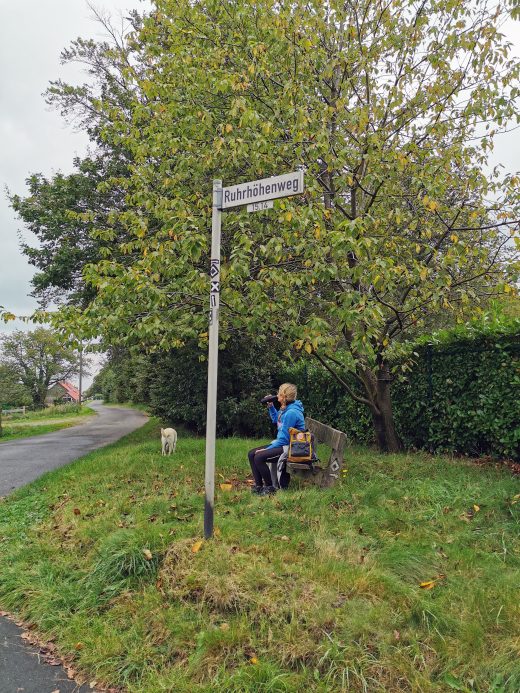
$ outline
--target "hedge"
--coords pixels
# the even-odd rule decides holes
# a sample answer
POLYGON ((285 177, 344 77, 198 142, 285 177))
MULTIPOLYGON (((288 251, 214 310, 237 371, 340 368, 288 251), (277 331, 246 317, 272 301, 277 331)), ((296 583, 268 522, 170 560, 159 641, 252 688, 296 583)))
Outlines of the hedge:
MULTIPOLYGON (((468 326, 436 334, 410 346, 411 365, 405 376, 398 376, 392 386, 392 397, 396 426, 406 448, 420 448, 435 452, 449 452, 480 456, 484 455, 520 459, 520 321, 516 319, 500 325, 468 326)), ((328 373, 315 365, 297 364, 280 373, 280 379, 297 382, 307 414, 346 432, 351 441, 365 443, 373 441, 371 418, 367 408, 354 402, 328 373)), ((396 363, 396 373, 400 372, 401 363, 396 363)))

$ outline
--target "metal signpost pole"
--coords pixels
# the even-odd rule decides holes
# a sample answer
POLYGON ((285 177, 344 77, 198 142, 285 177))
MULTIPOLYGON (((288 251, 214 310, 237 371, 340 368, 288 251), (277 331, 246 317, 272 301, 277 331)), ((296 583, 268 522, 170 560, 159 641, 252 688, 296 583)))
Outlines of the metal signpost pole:
POLYGON ((213 536, 214 514, 215 459, 217 387, 218 357, 219 302, 220 286, 220 255, 222 204, 222 180, 213 180, 212 236, 210 274, 210 306, 209 329, 208 378, 206 440, 205 487, 204 536, 207 540, 213 536))
POLYGON ((213 536, 214 510, 216 420, 218 349, 220 278, 220 251, 222 211, 246 205, 249 212, 261 211, 272 208, 274 199, 302 194, 304 190, 304 169, 299 167, 298 171, 227 187, 223 189, 221 180, 213 180, 212 240, 210 272, 210 306, 207 407, 205 480, 204 538, 208 539, 213 536))

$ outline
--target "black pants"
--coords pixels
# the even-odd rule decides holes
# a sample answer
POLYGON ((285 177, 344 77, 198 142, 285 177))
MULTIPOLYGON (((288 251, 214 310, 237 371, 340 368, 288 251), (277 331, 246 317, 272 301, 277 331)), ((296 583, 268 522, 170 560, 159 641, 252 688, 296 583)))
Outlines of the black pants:
MULTIPOLYGON (((249 450, 248 457, 256 486, 272 486, 272 480, 271 473, 267 463, 275 463, 282 454, 284 449, 281 446, 267 449, 263 446, 249 450)), ((289 484, 290 475, 285 472, 281 478, 281 488, 287 488, 289 484)))
POLYGON ((283 452, 283 447, 278 447, 266 449, 264 445, 253 449, 249 451, 248 456, 255 483, 258 486, 272 486, 272 480, 270 470, 267 462, 275 463, 283 452))

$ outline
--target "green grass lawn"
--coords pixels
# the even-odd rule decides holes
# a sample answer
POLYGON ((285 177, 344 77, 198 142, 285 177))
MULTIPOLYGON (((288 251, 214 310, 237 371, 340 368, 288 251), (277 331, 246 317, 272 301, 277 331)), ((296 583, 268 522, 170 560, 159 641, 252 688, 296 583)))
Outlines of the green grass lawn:
POLYGON ((59 430, 76 425, 84 420, 84 416, 92 416, 95 412, 87 406, 71 405, 62 405, 33 412, 29 412, 25 415, 19 414, 8 417, 2 419, 2 434, 0 437, 0 443, 16 439, 43 434, 59 430))
POLYGON ((204 440, 181 436, 174 456, 161 458, 157 421, 152 420, 136 433, 65 468, 56 470, 0 502, 0 607, 17 613, 55 641, 61 652, 75 655, 75 665, 93 679, 112 683, 132 692, 245 691, 470 691, 510 693, 520 691, 520 515, 519 484, 509 471, 418 454, 382 456, 369 450, 346 451, 348 472, 335 488, 325 491, 295 483, 289 491, 265 498, 252 497, 245 481, 248 471, 245 452, 257 442, 231 438, 217 442, 218 482, 232 482, 232 491, 216 490, 216 539, 201 544, 203 504, 204 440), (434 581, 431 590, 419 585, 434 581))

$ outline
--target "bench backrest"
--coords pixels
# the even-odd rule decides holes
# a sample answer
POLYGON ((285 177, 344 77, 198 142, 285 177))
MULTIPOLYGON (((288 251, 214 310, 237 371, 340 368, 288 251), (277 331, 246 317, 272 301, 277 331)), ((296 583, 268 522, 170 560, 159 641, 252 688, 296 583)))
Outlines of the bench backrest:
POLYGON ((313 433, 319 443, 329 446, 332 450, 327 464, 320 472, 317 482, 322 486, 330 486, 338 479, 343 465, 343 456, 347 441, 347 437, 345 433, 324 424, 309 417, 305 417, 305 422, 307 429, 313 433))

